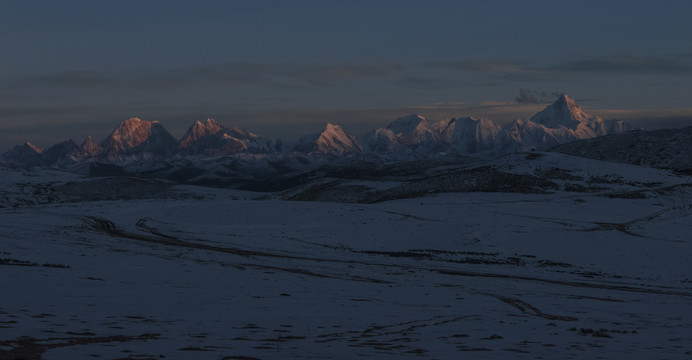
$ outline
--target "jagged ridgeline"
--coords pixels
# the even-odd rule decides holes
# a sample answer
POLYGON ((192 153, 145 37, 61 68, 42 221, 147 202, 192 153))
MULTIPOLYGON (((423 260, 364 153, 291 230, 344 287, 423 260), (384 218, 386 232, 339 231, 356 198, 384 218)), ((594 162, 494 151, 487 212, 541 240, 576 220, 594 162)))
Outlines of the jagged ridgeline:
POLYGON ((158 121, 149 121, 133 118, 121 122, 106 139, 97 144, 90 136, 79 145, 70 140, 43 149, 28 143, 17 146, 2 155, 2 162, 12 166, 56 166, 61 167, 92 162, 116 164, 120 163, 188 158, 210 158, 234 156, 245 154, 268 157, 279 155, 283 157, 292 155, 303 158, 307 156, 357 158, 365 157, 392 160, 404 160, 425 159, 443 156, 495 156, 514 151, 539 150, 578 140, 625 132, 632 126, 620 120, 605 120, 584 111, 568 95, 562 95, 558 100, 529 119, 518 119, 503 127, 490 120, 463 117, 432 121, 418 115, 400 117, 384 128, 374 129, 358 139, 337 125, 329 124, 320 132, 302 137, 295 146, 287 147, 283 141, 264 137, 236 127, 227 127, 212 119, 193 123, 180 140, 176 140, 158 121))

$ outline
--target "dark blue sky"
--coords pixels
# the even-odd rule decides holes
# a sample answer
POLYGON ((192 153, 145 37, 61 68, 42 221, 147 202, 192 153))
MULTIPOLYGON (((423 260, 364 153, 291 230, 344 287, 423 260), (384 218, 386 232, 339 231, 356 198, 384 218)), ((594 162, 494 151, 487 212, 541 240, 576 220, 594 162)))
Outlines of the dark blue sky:
POLYGON ((212 116, 227 126, 237 125, 268 136, 292 136, 318 130, 324 122, 337 122, 356 134, 392 121, 396 116, 416 112, 431 118, 468 115, 502 121, 527 116, 544 105, 516 102, 520 89, 542 100, 559 91, 575 97, 586 109, 606 115, 634 118, 658 117, 660 126, 682 122, 690 115, 692 86, 692 1, 349 1, 26 1, 0 1, 0 150, 28 140, 43 146, 72 137, 79 142, 87 134, 103 137, 122 120, 133 116, 160 121, 177 137, 194 121, 212 116))

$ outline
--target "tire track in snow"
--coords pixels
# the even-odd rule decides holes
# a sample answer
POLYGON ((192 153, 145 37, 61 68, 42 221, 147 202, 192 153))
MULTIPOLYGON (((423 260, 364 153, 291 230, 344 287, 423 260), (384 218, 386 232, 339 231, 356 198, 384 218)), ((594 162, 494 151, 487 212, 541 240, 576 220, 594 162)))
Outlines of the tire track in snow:
MULTIPOLYGON (((82 216, 92 228, 109 235, 119 237, 170 246, 184 247, 230 254, 248 258, 256 258, 261 257, 314 262, 321 263, 333 263, 382 267, 392 267, 407 270, 427 271, 452 276, 477 277, 537 282, 558 285, 585 288, 665 295, 692 297, 692 293, 664 288, 648 288, 625 285, 615 285, 551 279, 532 276, 472 271, 454 269, 434 268, 394 263, 382 263, 351 259, 334 259, 291 255, 223 247, 184 241, 169 235, 146 235, 130 233, 120 229, 112 222, 104 219, 92 216, 82 216)), ((339 276, 316 273, 310 270, 290 268, 271 267, 273 269, 313 276, 371 282, 391 285, 392 281, 358 276, 339 276)), ((243 264, 246 266, 265 267, 268 265, 251 264, 243 264)), ((141 229, 146 222, 146 218, 139 221, 141 229)), ((459 286, 455 284, 437 284, 441 286, 459 286)), ((155 233, 164 234, 156 228, 155 233)))
MULTIPOLYGON (((163 233, 159 230, 146 225, 147 218, 141 219, 135 224, 140 228, 154 235, 153 236, 131 233, 118 228, 113 222, 101 218, 90 216, 84 216, 92 227, 105 233, 112 236, 147 242, 170 246, 183 247, 225 253, 248 258, 266 257, 292 260, 313 261, 317 262, 329 260, 318 258, 289 255, 255 251, 229 247, 222 247, 211 245, 184 241, 169 235, 163 233)), ((242 266, 253 267, 268 270, 275 270, 317 277, 343 279, 347 280, 387 284, 392 283, 384 280, 360 276, 355 276, 331 275, 315 272, 310 270, 295 268, 287 268, 272 266, 261 264, 242 264, 242 266)), ((350 261, 337 261, 345 263, 350 261)))
POLYGON ((484 294, 498 299, 518 309, 523 313, 531 315, 535 315, 543 318, 551 320, 570 321, 577 321, 578 319, 574 317, 568 316, 553 315, 544 313, 544 312, 520 299, 500 295, 492 294, 484 294))
POLYGON ((594 222, 597 226, 592 228, 581 230, 584 231, 609 231, 614 230, 619 231, 628 235, 639 237, 647 237, 631 231, 631 227, 641 223, 650 223, 668 213, 675 213, 679 217, 685 217, 690 215, 690 205, 685 206, 676 206, 658 211, 654 213, 625 222, 618 223, 602 222, 594 222))

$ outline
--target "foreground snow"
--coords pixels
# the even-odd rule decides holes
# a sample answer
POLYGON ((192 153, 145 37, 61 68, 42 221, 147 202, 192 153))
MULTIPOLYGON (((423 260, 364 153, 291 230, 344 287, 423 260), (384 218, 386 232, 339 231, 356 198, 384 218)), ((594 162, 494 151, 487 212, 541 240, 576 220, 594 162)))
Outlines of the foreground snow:
MULTIPOLYGON (((4 292, 0 304, 0 356, 35 354, 44 359, 106 358, 111 359, 180 359, 393 358, 457 358, 470 351, 473 358, 685 358, 692 354, 692 275, 689 261, 692 245, 687 235, 692 229, 692 193, 685 187, 653 197, 639 199, 609 198, 594 194, 559 192, 552 194, 447 194, 368 205, 252 199, 258 194, 163 184, 160 193, 139 200, 23 203, 18 183, 47 182, 46 177, 4 171, 1 185, 5 208, 0 209, 0 283, 4 292)), ((69 174, 51 173, 51 180, 57 184, 86 181, 69 174)))

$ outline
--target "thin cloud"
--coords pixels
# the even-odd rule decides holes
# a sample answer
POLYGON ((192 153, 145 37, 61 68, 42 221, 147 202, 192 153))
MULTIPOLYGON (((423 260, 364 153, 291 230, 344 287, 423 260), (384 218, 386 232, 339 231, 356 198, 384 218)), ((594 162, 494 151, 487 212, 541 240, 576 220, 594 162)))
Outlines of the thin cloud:
POLYGON ((515 99, 516 102, 522 104, 543 104, 550 103, 556 100, 561 94, 560 92, 549 92, 534 90, 525 89, 521 89, 518 96, 515 99))
POLYGON ((48 86, 61 87, 86 88, 100 88, 112 86, 118 82, 116 77, 102 73, 89 71, 69 71, 67 72, 61 72, 45 75, 22 77, 13 78, 11 81, 15 86, 28 85, 48 86))
POLYGON ((462 101, 452 101, 450 102, 436 102, 428 104, 410 107, 412 109, 457 109, 462 108, 468 104, 462 101))
POLYGON ((498 75, 519 80, 540 80, 544 77, 565 74, 591 73, 600 74, 648 74, 671 75, 692 75, 692 53, 680 53, 669 56, 655 56, 649 57, 622 55, 588 58, 558 62, 550 64, 540 64, 530 61, 511 59, 468 59, 456 61, 429 63, 424 65, 429 67, 459 71, 482 72, 498 75))
POLYGON ((431 63, 427 64, 432 67, 442 68, 463 71, 480 71, 496 73, 511 74, 525 73, 533 70, 528 61, 492 59, 467 59, 465 60, 431 63))
POLYGON ((194 83, 194 80, 188 77, 175 74, 169 74, 164 73, 160 74, 149 74, 138 76, 130 76, 125 83, 125 86, 136 89, 155 91, 169 91, 179 89, 194 83))
POLYGON ((130 72, 126 73, 122 72, 94 71, 70 71, 42 75, 13 77, 5 80, 14 88, 56 88, 85 89, 127 89, 160 90, 170 90, 179 88, 190 84, 193 80, 176 74, 171 72, 162 71, 146 72, 130 72))
POLYGON ((588 59, 564 62, 543 69, 542 70, 570 73, 599 73, 622 74, 655 74, 678 75, 692 75, 692 62, 688 60, 684 60, 664 57, 613 56, 613 57, 588 59))
POLYGON ((72 71, 33 76, 24 76, 3 79, 14 88, 93 88, 132 89, 156 91, 170 91, 193 85, 198 85, 210 82, 222 83, 228 86, 246 86, 256 84, 274 86, 318 86, 358 79, 384 78, 403 71, 403 66, 392 62, 375 62, 373 63, 325 63, 309 64, 287 63, 232 63, 199 67, 162 70, 124 72, 72 71))
POLYGON ((466 59, 464 60, 421 64, 421 66, 444 72, 449 76, 450 71, 466 75, 472 75, 479 79, 486 82, 503 83, 512 82, 538 84, 555 82, 555 72, 543 68, 535 62, 516 59, 466 59))
POLYGON ((441 89, 472 88, 478 88, 491 87, 501 85, 501 83, 496 81, 488 81, 485 79, 470 79, 462 77, 444 76, 436 74, 414 75, 404 74, 393 79, 389 82, 398 87, 402 87, 418 89, 430 89, 437 90, 441 89))
POLYGON ((308 84, 318 85, 363 78, 382 78, 402 71, 402 66, 398 64, 389 62, 376 62, 378 63, 308 64, 284 63, 233 63, 201 67, 187 70, 182 72, 191 77, 207 80, 223 82, 232 85, 246 85, 261 82, 272 82, 283 79, 308 84))

